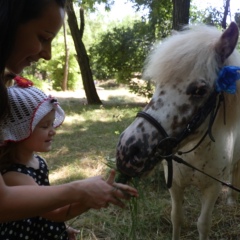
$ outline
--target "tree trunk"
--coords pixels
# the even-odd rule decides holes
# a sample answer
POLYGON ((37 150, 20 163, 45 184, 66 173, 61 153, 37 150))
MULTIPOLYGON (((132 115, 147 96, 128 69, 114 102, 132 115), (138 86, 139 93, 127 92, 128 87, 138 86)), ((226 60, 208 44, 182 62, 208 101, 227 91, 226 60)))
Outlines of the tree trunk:
POLYGON ((69 69, 69 50, 67 42, 67 36, 66 25, 65 20, 63 25, 64 39, 65 53, 65 57, 64 74, 62 84, 62 90, 65 91, 67 90, 68 75, 69 69))
POLYGON ((102 104, 102 103, 97 93, 94 83, 92 73, 90 66, 89 60, 86 49, 82 40, 82 38, 84 30, 84 12, 82 8, 80 8, 80 30, 78 27, 77 19, 74 10, 73 6, 73 2, 72 0, 68 0, 67 2, 67 6, 68 22, 75 47, 77 55, 77 59, 80 69, 82 77, 83 83, 84 88, 88 104, 102 104))
POLYGON ((190 5, 190 0, 173 0, 173 29, 176 30, 181 30, 182 26, 186 25, 189 23, 190 5))
POLYGON ((225 3, 224 9, 224 13, 222 23, 222 28, 225 29, 226 29, 227 24, 226 23, 227 16, 229 12, 230 6, 230 0, 226 0, 225 3))

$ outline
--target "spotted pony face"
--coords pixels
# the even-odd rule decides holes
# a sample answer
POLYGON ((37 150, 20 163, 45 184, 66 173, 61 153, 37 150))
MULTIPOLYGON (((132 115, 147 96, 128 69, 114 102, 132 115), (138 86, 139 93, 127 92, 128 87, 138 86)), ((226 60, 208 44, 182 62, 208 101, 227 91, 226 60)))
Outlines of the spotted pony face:
MULTIPOLYGON (((228 29, 223 33, 212 27, 203 26, 199 26, 192 29, 183 31, 169 38, 157 47, 149 56, 144 72, 145 76, 155 81, 156 85, 155 92, 150 102, 143 110, 157 120, 165 130, 170 137, 177 137, 191 120, 201 106, 203 106, 213 91, 219 70, 226 65, 231 65, 234 60, 234 49, 237 43, 238 37, 238 29, 235 23, 231 23, 228 29)), ((154 126, 143 118, 137 117, 133 123, 121 134, 117 148, 116 158, 118 170, 124 174, 131 177, 140 176, 152 169, 160 159, 155 157, 154 153, 157 147, 164 137, 154 126)), ((208 123, 207 118, 194 132, 180 143, 180 148, 190 141, 201 137, 206 130, 208 123)))

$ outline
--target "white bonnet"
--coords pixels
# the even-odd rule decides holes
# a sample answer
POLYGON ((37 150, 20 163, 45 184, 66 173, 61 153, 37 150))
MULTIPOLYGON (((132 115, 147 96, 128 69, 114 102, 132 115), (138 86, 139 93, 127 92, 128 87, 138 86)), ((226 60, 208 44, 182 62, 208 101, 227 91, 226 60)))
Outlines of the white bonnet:
POLYGON ((61 125, 65 118, 65 114, 63 110, 59 105, 56 99, 50 96, 48 96, 43 92, 37 88, 32 86, 32 82, 26 79, 22 78, 24 80, 23 85, 21 81, 16 81, 15 85, 7 88, 9 101, 10 113, 4 120, 0 122, 1 138, 1 145, 9 141, 16 142, 21 141, 28 138, 42 118, 52 110, 55 109, 55 117, 54 126, 55 128, 61 125))

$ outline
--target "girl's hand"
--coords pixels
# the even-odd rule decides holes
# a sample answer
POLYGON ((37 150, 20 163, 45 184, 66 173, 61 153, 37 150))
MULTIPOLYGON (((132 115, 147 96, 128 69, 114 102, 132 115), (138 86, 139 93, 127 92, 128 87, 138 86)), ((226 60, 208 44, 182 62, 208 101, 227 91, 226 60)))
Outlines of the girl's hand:
POLYGON ((111 170, 110 174, 107 180, 105 180, 100 176, 93 177, 82 180, 83 187, 83 191, 82 196, 83 198, 81 202, 85 205, 86 208, 92 208, 96 209, 105 208, 109 206, 109 204, 113 204, 120 207, 125 207, 124 201, 120 201, 123 200, 121 199, 128 200, 132 197, 138 197, 138 193, 136 189, 128 185, 115 182, 115 177, 116 173, 115 170, 111 170))
POLYGON ((67 229, 65 230, 67 231, 69 240, 77 240, 76 236, 79 232, 80 234, 80 231, 73 228, 69 226, 66 226, 67 229))
POLYGON ((117 195, 116 197, 125 199, 129 200, 132 197, 138 197, 138 193, 136 189, 128 185, 120 183, 116 183, 115 181, 115 177, 116 173, 115 170, 111 170, 110 174, 106 182, 114 187, 113 191, 117 191, 116 192, 120 191, 117 195))

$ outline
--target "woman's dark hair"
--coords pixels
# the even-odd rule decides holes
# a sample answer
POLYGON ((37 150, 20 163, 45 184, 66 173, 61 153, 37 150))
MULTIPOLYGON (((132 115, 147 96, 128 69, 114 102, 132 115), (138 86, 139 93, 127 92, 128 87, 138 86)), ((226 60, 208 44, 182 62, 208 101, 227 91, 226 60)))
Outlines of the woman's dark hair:
POLYGON ((6 63, 13 47, 15 40, 16 33, 19 25, 40 17, 47 5, 55 1, 60 7, 64 8, 66 0, 0 0, 0 122, 8 112, 8 100, 7 91, 5 85, 5 74, 4 72, 6 67, 6 63))

